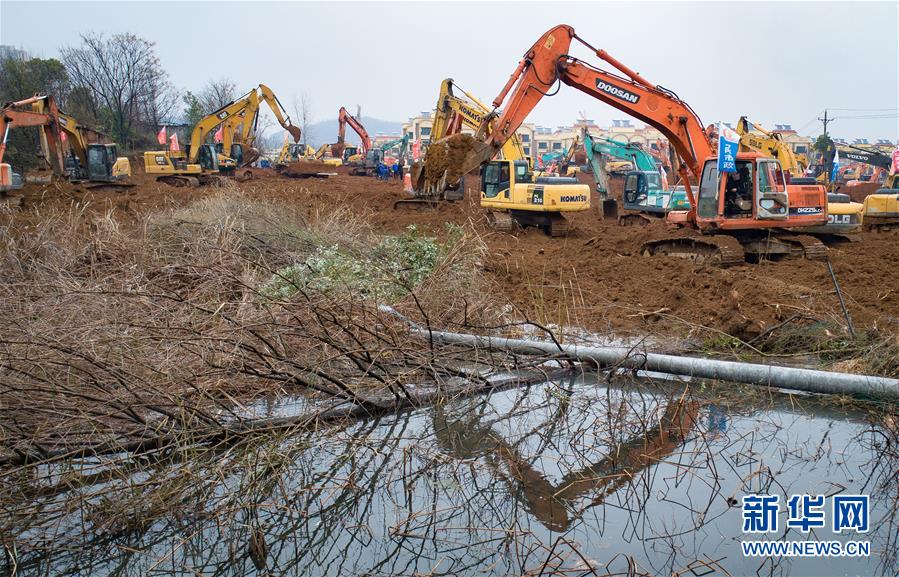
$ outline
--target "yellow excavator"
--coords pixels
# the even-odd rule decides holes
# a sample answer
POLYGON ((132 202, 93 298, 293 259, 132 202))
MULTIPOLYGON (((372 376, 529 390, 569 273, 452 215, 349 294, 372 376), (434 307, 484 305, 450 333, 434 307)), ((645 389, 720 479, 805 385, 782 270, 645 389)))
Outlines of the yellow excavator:
MULTIPOLYGON (((790 184, 816 184, 816 179, 805 176, 808 165, 782 138, 780 134, 770 132, 742 116, 737 123, 736 131, 740 136, 740 147, 742 152, 757 152, 765 156, 779 160, 783 168, 790 176, 790 184)), ((806 232, 837 235, 854 233, 862 229, 865 207, 860 203, 851 201, 848 195, 829 192, 827 207, 828 220, 826 224, 802 229, 806 232)))
POLYGON ((878 189, 875 193, 867 196, 864 200, 864 211, 865 217, 864 224, 866 229, 876 231, 884 231, 899 230, 899 173, 894 165, 886 179, 882 188, 878 189))
MULTIPOLYGON (((230 151, 233 141, 233 132, 238 124, 244 127, 243 134, 249 135, 254 133, 259 104, 257 89, 253 89, 240 98, 203 117, 193 128, 190 139, 190 144, 185 151, 148 151, 144 153, 144 165, 146 173, 156 175, 158 181, 174 186, 180 187, 214 183, 222 176, 233 176, 239 165, 238 161, 218 150, 215 144, 207 143, 208 138, 220 125, 230 124, 230 131, 223 126, 223 138, 222 149, 230 151), (226 134, 229 138, 225 148, 226 134)), ((276 110, 281 106, 265 85, 260 85, 260 90, 282 124, 298 141, 300 137, 300 129, 290 124, 289 119, 276 110)), ((243 147, 244 142, 240 142, 241 154, 245 153, 243 147)), ((248 171, 241 176, 251 176, 248 171)))
POLYGON ((87 189, 108 188, 119 189, 134 185, 124 182, 131 174, 130 163, 127 157, 118 157, 116 144, 109 142, 106 136, 81 125, 76 119, 59 110, 54 98, 50 95, 37 95, 31 98, 10 103, 0 109, 0 188, 0 192, 13 188, 11 166, 2 163, 10 128, 21 127, 37 127, 40 131, 40 138, 43 155, 56 175, 75 183, 88 182, 87 189), (66 154, 67 146, 72 155, 66 154))
POLYGON ((267 104, 280 124, 291 136, 294 144, 299 143, 302 134, 300 128, 293 125, 283 106, 269 87, 261 83, 256 90, 251 91, 245 96, 246 102, 246 107, 242 112, 227 119, 223 124, 223 135, 220 153, 225 153, 236 162, 238 167, 250 166, 259 156, 259 151, 255 148, 256 132, 260 107, 263 101, 267 104))
MULTIPOLYGON (((518 135, 513 132, 496 147, 501 157, 482 164, 480 174, 480 205, 488 210, 487 219, 491 226, 500 231, 511 232, 516 227, 538 227, 552 237, 565 236, 570 227, 563 213, 590 210, 590 187, 573 178, 535 175, 529 158, 525 155, 518 135)), ((432 145, 441 144, 460 134, 462 124, 476 130, 476 141, 485 138, 492 133, 494 118, 489 115, 490 110, 475 97, 463 90, 466 100, 453 93, 453 79, 445 79, 441 85, 431 133, 432 145)), ((426 182, 427 153, 424 162, 412 166, 413 197, 395 202, 394 208, 410 205, 434 206, 441 200, 458 200, 462 198, 461 179, 455 183, 447 182, 445 174, 439 182, 426 182)))

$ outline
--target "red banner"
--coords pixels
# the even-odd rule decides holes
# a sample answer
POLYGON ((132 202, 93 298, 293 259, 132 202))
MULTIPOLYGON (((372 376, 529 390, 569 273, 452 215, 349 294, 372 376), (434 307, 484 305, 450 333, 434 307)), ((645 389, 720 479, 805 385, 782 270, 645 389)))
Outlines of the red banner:
POLYGON ((899 148, 897 148, 897 149, 893 151, 892 156, 893 167, 892 169, 894 173, 899 173, 899 148))
POLYGON ((165 146, 167 142, 167 137, 166 128, 167 127, 163 126, 157 135, 157 141, 159 145, 165 146))
POLYGON ((170 137, 170 150, 174 152, 176 152, 180 151, 180 147, 178 141, 177 132, 170 137))

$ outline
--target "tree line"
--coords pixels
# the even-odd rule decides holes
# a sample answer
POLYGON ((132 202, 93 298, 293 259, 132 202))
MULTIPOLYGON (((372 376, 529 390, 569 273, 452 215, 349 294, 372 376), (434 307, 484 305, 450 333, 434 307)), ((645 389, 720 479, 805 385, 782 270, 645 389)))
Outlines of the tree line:
MULTIPOLYGON (((81 44, 61 48, 60 58, 41 59, 10 47, 3 47, 0 56, 0 102, 6 103, 31 97, 36 94, 52 94, 61 108, 87 126, 107 134, 125 151, 147 149, 156 146, 155 134, 161 124, 182 124, 192 125, 204 115, 232 101, 238 96, 236 83, 228 77, 210 81, 198 92, 179 91, 172 84, 156 53, 154 43, 131 33, 109 35, 90 33, 81 36, 81 44)), ((10 131, 5 162, 24 169, 38 166, 39 134, 34 130, 10 131)))

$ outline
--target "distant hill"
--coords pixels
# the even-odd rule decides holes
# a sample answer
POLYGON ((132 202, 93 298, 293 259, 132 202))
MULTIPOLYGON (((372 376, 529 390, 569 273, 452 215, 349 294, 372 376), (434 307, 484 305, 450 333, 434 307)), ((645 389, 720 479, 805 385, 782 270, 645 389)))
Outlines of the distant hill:
MULTIPOLYGON (((316 148, 325 143, 336 143, 338 128, 337 118, 313 123, 308 126, 308 133, 305 137, 306 142, 316 148)), ((387 121, 363 116, 362 123, 372 138, 382 134, 400 136, 403 122, 387 121)), ((283 145, 285 132, 276 124, 267 130, 264 145, 267 150, 278 150, 283 145)), ((360 144, 359 138, 351 128, 347 127, 347 139, 348 143, 360 144)))
MULTIPOLYGON (((331 143, 336 142, 339 122, 335 119, 320 121, 309 125, 307 130, 308 134, 306 140, 313 148, 325 143, 331 143)), ((402 122, 384 120, 363 116, 361 122, 372 139, 379 134, 393 135, 400 136, 402 129, 402 122)), ((359 144, 359 139, 353 130, 347 126, 347 142, 359 144)))

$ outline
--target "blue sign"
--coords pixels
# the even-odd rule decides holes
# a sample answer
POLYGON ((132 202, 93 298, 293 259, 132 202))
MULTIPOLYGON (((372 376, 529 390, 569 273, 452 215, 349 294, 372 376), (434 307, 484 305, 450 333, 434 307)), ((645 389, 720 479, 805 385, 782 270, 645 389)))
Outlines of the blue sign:
POLYGON ((739 147, 739 135, 734 131, 723 125, 719 125, 718 160, 718 173, 737 172, 736 162, 736 158, 739 147))

